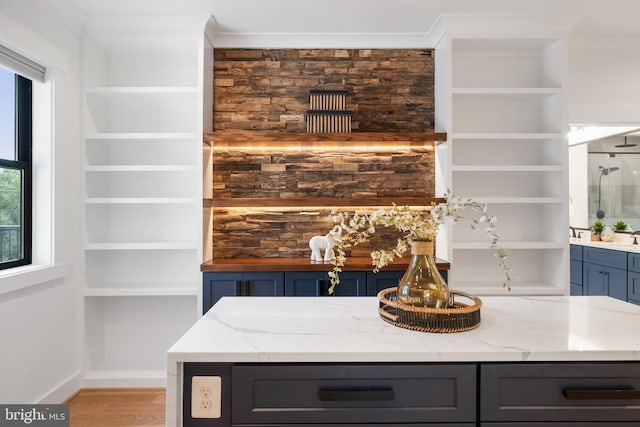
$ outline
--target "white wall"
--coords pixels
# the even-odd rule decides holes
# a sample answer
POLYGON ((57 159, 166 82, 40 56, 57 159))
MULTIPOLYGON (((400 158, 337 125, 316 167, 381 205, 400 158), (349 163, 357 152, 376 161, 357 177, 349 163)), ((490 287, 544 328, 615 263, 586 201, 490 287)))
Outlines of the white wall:
POLYGON ((80 38, 74 31, 62 24, 42 8, 28 0, 1 0, 0 5, 0 42, 42 63, 50 70, 47 84, 53 89, 53 97, 48 107, 54 110, 53 134, 40 133, 40 142, 52 150, 53 163, 36 164, 36 172, 51 169, 52 177, 35 176, 40 186, 39 212, 46 211, 37 224, 41 232, 55 236, 51 242, 42 233, 35 243, 40 246, 38 254, 49 254, 47 260, 40 256, 40 261, 51 266, 11 277, 0 272, 0 403, 58 403, 80 388, 82 362, 82 330, 79 261, 82 255, 81 244, 81 160, 79 98, 80 79, 79 58, 80 38), (47 192, 52 195, 53 206, 47 207, 47 192))
POLYGON ((578 41, 571 44, 569 55, 569 123, 594 123, 598 124, 611 123, 640 123, 640 40, 622 40, 578 41))

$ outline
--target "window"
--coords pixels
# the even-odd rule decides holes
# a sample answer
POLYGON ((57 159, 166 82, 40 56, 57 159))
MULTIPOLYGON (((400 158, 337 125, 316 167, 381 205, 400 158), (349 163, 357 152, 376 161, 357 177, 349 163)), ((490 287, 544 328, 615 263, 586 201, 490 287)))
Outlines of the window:
POLYGON ((32 83, 29 79, 0 66, 0 270, 31 263, 32 233, 32 165, 31 160, 32 138, 32 83))

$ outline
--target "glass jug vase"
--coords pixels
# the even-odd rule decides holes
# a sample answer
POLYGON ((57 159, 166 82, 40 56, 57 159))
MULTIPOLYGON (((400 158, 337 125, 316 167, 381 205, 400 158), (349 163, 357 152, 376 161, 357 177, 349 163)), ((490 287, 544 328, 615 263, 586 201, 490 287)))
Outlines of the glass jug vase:
POLYGON ((449 307, 450 297, 450 293, 447 284, 438 271, 433 254, 433 241, 425 240, 415 240, 411 242, 412 257, 408 269, 400 280, 397 288, 396 297, 399 302, 407 305, 442 309, 449 307))

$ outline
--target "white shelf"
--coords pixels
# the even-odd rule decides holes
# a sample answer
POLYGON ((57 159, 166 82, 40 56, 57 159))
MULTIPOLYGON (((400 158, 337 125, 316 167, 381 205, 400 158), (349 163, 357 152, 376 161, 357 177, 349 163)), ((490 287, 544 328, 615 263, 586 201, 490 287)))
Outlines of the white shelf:
POLYGON ((132 197, 130 198, 86 198, 84 202, 86 204, 152 204, 156 205, 173 204, 201 204, 201 200, 193 198, 136 198, 132 197))
POLYGON ((454 267, 449 273, 450 284, 455 288, 483 295, 535 295, 564 294, 568 292, 568 249, 564 217, 568 217, 567 167, 565 72, 566 44, 559 38, 529 34, 520 38, 510 34, 500 34, 499 30, 491 37, 449 34, 437 48, 442 67, 436 67, 436 82, 443 89, 436 98, 436 120, 448 134, 448 141, 437 146, 443 171, 437 178, 438 188, 451 188, 454 193, 488 204, 488 213, 497 217, 498 244, 507 251, 507 264, 511 268, 512 292, 503 291, 504 274, 497 265, 495 251, 482 227, 472 230, 467 222, 450 227, 439 238, 439 256, 447 256, 454 267))
POLYGON ((87 288, 117 289, 124 290, 131 288, 145 289, 150 288, 192 289, 201 287, 201 276, 199 268, 200 261, 197 251, 192 248, 184 249, 177 249, 158 250, 154 249, 148 250, 114 250, 110 249, 104 250, 94 249, 85 252, 86 277, 87 288))
POLYGON ((174 172, 189 171, 194 172, 198 169, 193 165, 90 165, 85 167, 85 172, 174 172))
POLYGON ((199 292, 197 288, 150 288, 139 288, 132 287, 128 288, 86 288, 83 294, 88 297, 94 297, 139 296, 143 297, 146 296, 198 296, 199 292))
POLYGON ((142 242, 120 243, 87 243, 85 246, 85 250, 90 251, 104 250, 115 251, 119 251, 124 250, 128 251, 141 250, 182 250, 187 249, 194 250, 198 249, 198 245, 193 242, 187 241, 185 242, 142 242))
POLYGON ((197 103, 198 97, 196 93, 174 92, 174 93, 87 93, 86 101, 85 128, 88 134, 95 133, 124 132, 124 133, 149 132, 184 133, 198 129, 198 108, 197 103))
POLYGON ((198 49, 193 40, 174 33, 168 32, 165 37, 155 34, 151 36, 146 36, 142 33, 133 37, 110 34, 104 37, 96 35, 85 40, 85 59, 86 79, 88 87, 99 86, 153 86, 193 86, 197 84, 198 74, 195 60, 198 54, 198 49))
POLYGON ((479 202, 483 203, 494 204, 562 204, 567 202, 564 198, 556 197, 475 197, 474 199, 479 202))
POLYGON ((155 140, 177 140, 192 141, 194 140, 201 143, 202 135, 194 132, 91 132, 85 134, 85 140, 90 141, 113 140, 130 140, 134 141, 155 140))
POLYGON ((195 86, 174 87, 168 86, 160 86, 154 87, 146 86, 128 87, 120 86, 122 87, 108 86, 95 86, 86 88, 85 91, 88 94, 111 95, 147 94, 166 94, 187 93, 196 94, 199 89, 195 86))
POLYGON ((560 95, 534 96, 510 94, 498 95, 475 94, 465 95, 453 95, 453 104, 452 108, 454 117, 459 117, 453 123, 453 133, 460 133, 479 132, 488 133, 560 133, 566 129, 562 123, 564 98, 560 95))
POLYGON ((192 296, 175 296, 171 297, 161 296, 104 296, 85 298, 86 335, 88 342, 88 371, 122 371, 137 375, 141 372, 159 371, 165 368, 165 351, 196 322, 197 316, 196 311, 197 299, 192 296))
MULTIPOLYGON (((507 241, 500 239, 499 244, 504 250, 513 249, 560 249, 564 248, 565 243, 541 241, 507 241)), ((468 242, 458 241, 453 244, 453 249, 474 250, 488 250, 493 251, 494 249, 490 248, 490 242, 468 242)))
POLYGON ((86 149, 87 167, 93 170, 106 167, 122 167, 142 169, 155 167, 158 171, 164 168, 195 168, 199 162, 196 148, 202 144, 198 139, 192 136, 185 138, 180 137, 174 138, 172 133, 166 138, 157 138, 155 134, 148 138, 107 138, 87 139, 86 149))
POLYGON ((455 171, 454 176, 455 182, 452 186, 453 194, 459 194, 474 198, 495 197, 519 197, 542 198, 551 197, 555 198, 564 197, 562 186, 556 184, 563 182, 563 172, 561 168, 554 171, 524 171, 515 173, 510 171, 497 170, 492 173, 470 171, 455 171), (482 173, 482 176, 477 175, 482 173))
POLYGON ((523 88, 515 87, 491 87, 487 88, 479 87, 457 87, 452 89, 452 95, 468 95, 472 96, 477 95, 514 96, 537 97, 545 98, 549 96, 563 94, 563 88, 551 88, 529 87, 523 88))
POLYGON ((84 146, 85 150, 84 183, 84 254, 85 283, 83 287, 86 348, 84 384, 91 387, 131 387, 162 386, 166 384, 165 351, 198 319, 201 288, 201 231, 202 197, 199 186, 201 163, 203 100, 209 98, 203 91, 202 70, 211 66, 202 62, 203 33, 194 29, 192 19, 164 33, 158 31, 154 20, 147 16, 134 28, 123 30, 120 19, 106 17, 91 23, 84 41, 84 146))
POLYGON ((566 139, 566 135, 558 132, 453 132, 449 134, 449 139, 482 139, 489 140, 493 139, 498 140, 523 140, 521 141, 531 140, 566 139))
POLYGON ((198 178, 196 168, 190 167, 185 170, 124 170, 86 170, 85 174, 86 198, 196 198, 196 194, 198 178))
POLYGON ((515 173, 524 172, 557 172, 565 170, 560 166, 534 165, 452 165, 452 171, 457 172, 517 172, 515 173))

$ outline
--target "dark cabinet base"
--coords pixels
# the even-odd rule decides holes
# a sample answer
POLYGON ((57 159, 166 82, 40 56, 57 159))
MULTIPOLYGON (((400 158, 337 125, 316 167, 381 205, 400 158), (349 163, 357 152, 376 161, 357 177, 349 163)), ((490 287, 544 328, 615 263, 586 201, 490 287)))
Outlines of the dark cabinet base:
POLYGON ((581 363, 369 363, 323 364, 311 363, 263 364, 185 363, 184 372, 183 423, 185 427, 207 426, 212 427, 318 427, 375 426, 398 427, 471 426, 494 427, 569 427, 640 426, 640 363, 581 363), (214 375, 222 377, 222 417, 218 419, 193 419, 190 414, 191 376, 214 375), (617 390, 624 390, 623 398, 612 396, 617 390), (585 389, 594 393, 584 398, 585 389))
MULTIPOLYGON (((203 272, 203 313, 206 313, 222 296, 329 296, 328 291, 330 284, 329 278, 326 271, 289 271, 285 272, 203 272)), ((377 273, 366 271, 345 271, 340 274, 341 283, 335 288, 333 296, 376 296, 381 290, 391 287, 395 287, 405 270, 384 270, 377 273)), ((440 274, 447 280, 447 270, 440 270, 440 274)))

